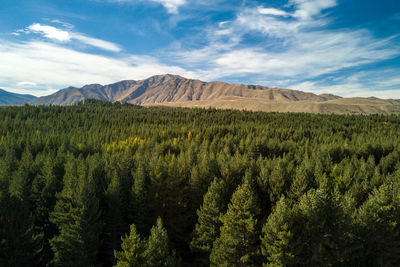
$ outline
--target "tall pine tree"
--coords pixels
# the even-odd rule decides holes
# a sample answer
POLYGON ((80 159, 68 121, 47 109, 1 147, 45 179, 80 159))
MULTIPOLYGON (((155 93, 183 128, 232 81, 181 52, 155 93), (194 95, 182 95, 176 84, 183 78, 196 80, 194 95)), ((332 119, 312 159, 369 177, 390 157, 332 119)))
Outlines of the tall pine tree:
POLYGON ((400 266, 400 260, 400 193, 398 185, 398 179, 397 186, 391 183, 385 184, 374 190, 366 202, 360 208, 357 214, 358 236, 360 239, 361 245, 359 253, 361 256, 358 260, 361 265, 366 266, 400 266))
POLYGON ((53 212, 50 214, 50 221, 56 225, 59 230, 59 234, 50 240, 50 242, 54 255, 53 264, 56 266, 91 266, 96 264, 98 249, 101 244, 99 237, 102 229, 102 224, 99 220, 100 216, 99 201, 96 195, 96 188, 92 180, 88 180, 87 166, 82 158, 78 158, 78 167, 74 160, 67 165, 66 173, 64 177, 64 187, 61 193, 57 197, 57 202, 53 212))
POLYGON ((143 234, 147 234, 150 229, 149 225, 151 225, 150 207, 149 184, 149 180, 148 173, 143 163, 139 163, 137 168, 133 175, 134 180, 132 185, 131 194, 130 212, 129 216, 130 221, 134 223, 139 233, 143 234))
POLYGON ((122 238, 121 251, 114 251, 114 254, 117 261, 115 267, 142 267, 147 265, 143 257, 143 253, 145 249, 145 242, 141 240, 139 233, 138 233, 134 224, 132 224, 130 228, 130 234, 122 238))
POLYGON ((121 191, 123 191, 120 179, 118 176, 116 171, 113 171, 111 178, 111 181, 106 190, 105 195, 106 204, 105 211, 103 215, 105 223, 103 232, 104 234, 104 241, 102 249, 104 260, 105 261, 110 264, 116 264, 116 260, 114 256, 114 251, 120 247, 121 241, 121 237, 126 231, 124 216, 123 216, 121 191))
POLYGON ((152 227, 148 241, 147 239, 146 249, 143 254, 145 261, 145 266, 152 267, 163 267, 161 266, 170 267, 174 267, 180 264, 177 260, 175 250, 171 249, 169 244, 168 235, 166 229, 165 229, 160 216, 157 220, 156 225, 152 227))
POLYGON ((267 267, 267 263, 271 263, 271 266, 295 266, 297 262, 296 256, 299 244, 298 245, 294 239, 294 227, 302 227, 295 224, 295 217, 288 201, 283 197, 282 197, 277 203, 262 230, 263 234, 261 240, 262 240, 261 249, 262 254, 265 258, 265 264, 267 267))
POLYGON ((149 238, 146 240, 142 240, 139 233, 138 233, 134 224, 131 225, 130 234, 122 238, 121 251, 115 251, 114 253, 117 260, 115 267, 133 267, 137 266, 144 267, 174 267, 180 265, 177 259, 175 250, 170 249, 167 232, 163 225, 161 218, 158 218, 156 225, 152 227, 149 238))
POLYGON ((312 188, 308 193, 302 196, 299 203, 294 204, 293 207, 283 198, 278 202, 276 207, 268 218, 267 223, 263 226, 262 245, 262 253, 264 257, 264 263, 269 266, 328 266, 349 265, 352 261, 352 253, 354 250, 352 236, 352 222, 351 215, 354 209, 352 200, 343 198, 335 194, 332 194, 323 189, 314 190, 312 188))
POLYGON ((226 187, 223 180, 215 178, 204 197, 203 204, 197 212, 198 220, 193 233, 193 238, 190 244, 192 250, 197 256, 201 264, 205 266, 209 265, 209 256, 211 252, 214 241, 216 240, 220 233, 220 228, 222 225, 220 218, 226 210, 226 187))
POLYGON ((38 240, 38 236, 34 234, 33 220, 25 203, 21 199, 16 196, 10 195, 6 186, 0 184, 0 262, 0 266, 28 266, 35 264, 34 259, 35 255, 39 252, 38 240))
POLYGON ((233 195, 226 214, 222 216, 221 220, 223 224, 220 236, 214 243, 210 258, 211 266, 258 266, 259 250, 259 236, 260 232, 258 228, 257 220, 260 210, 258 203, 251 184, 250 178, 247 175, 243 184, 239 186, 233 195))

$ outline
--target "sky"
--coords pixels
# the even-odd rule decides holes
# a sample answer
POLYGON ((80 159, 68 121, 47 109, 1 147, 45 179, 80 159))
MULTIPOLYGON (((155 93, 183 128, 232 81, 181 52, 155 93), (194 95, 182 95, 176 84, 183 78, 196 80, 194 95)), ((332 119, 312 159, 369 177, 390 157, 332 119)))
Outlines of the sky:
POLYGON ((155 75, 170 73, 204 81, 218 81, 259 85, 300 90, 319 94, 328 93, 346 97, 374 97, 400 99, 400 2, 396 0, 278 0, 261 1, 239 0, 8 0, 2 0, 0 7, 0 88, 13 92, 44 96, 70 86, 80 87, 92 83, 108 84, 122 80, 140 80, 155 75))

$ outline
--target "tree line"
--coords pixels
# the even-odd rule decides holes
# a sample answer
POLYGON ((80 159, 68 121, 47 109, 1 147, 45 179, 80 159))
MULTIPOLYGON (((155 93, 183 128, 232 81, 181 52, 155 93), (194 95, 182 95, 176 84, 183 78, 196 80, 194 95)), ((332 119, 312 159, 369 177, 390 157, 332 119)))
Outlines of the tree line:
POLYGON ((400 258, 400 116, 384 116, 293 114, 206 109, 145 108, 134 105, 87 100, 83 103, 71 106, 8 107, 0 109, 0 266, 399 266, 400 258))

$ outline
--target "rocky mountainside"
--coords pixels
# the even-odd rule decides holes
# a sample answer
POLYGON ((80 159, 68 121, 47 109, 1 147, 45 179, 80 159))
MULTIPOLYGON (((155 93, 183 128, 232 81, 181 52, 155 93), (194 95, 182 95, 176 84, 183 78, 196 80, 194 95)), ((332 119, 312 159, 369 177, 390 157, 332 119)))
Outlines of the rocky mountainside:
POLYGON ((18 94, 9 92, 2 89, 0 89, 0 105, 22 105, 36 98, 35 96, 26 94, 18 94))
POLYGON ((154 76, 144 80, 137 81, 131 80, 123 81, 108 85, 91 84, 80 88, 70 87, 59 91, 54 94, 31 101, 31 104, 40 105, 47 105, 51 104, 60 105, 66 105, 73 104, 85 99, 90 98, 98 99, 108 101, 114 101, 127 102, 135 104, 154 104, 170 102, 178 102, 214 100, 224 97, 232 96, 262 99, 273 101, 299 101, 303 100, 324 101, 340 98, 332 95, 316 95, 299 91, 275 88, 271 88, 255 85, 231 84, 220 82, 204 82, 197 80, 187 79, 180 76, 167 74, 163 75, 154 76))
POLYGON ((373 97, 367 98, 342 98, 338 96, 327 94, 318 95, 295 90, 265 87, 257 85, 231 84, 220 82, 204 82, 197 80, 187 79, 180 76, 167 74, 154 76, 147 79, 138 81, 130 80, 123 81, 108 85, 92 84, 80 88, 70 87, 59 91, 53 94, 30 101, 32 105, 70 105, 89 98, 98 99, 112 102, 116 101, 149 106, 188 107, 208 107, 230 109, 241 109, 257 111, 280 112, 297 112, 351 114, 400 114, 400 102, 396 100, 384 100, 373 97))

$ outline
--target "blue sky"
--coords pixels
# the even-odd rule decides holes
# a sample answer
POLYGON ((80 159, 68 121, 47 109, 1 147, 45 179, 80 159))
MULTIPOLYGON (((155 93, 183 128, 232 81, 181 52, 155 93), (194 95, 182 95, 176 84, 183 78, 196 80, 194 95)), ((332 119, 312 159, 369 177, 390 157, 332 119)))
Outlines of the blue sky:
POLYGON ((66 0, 3 0, 0 9, 0 88, 14 92, 46 95, 68 86, 81 86, 92 83, 106 84, 126 79, 143 79, 153 75, 170 73, 207 81, 223 81, 233 83, 261 84, 265 86, 295 89, 317 93, 331 93, 343 96, 375 96, 383 98, 400 98, 400 3, 396 0, 280 0, 260 1, 240 0, 66 0))

